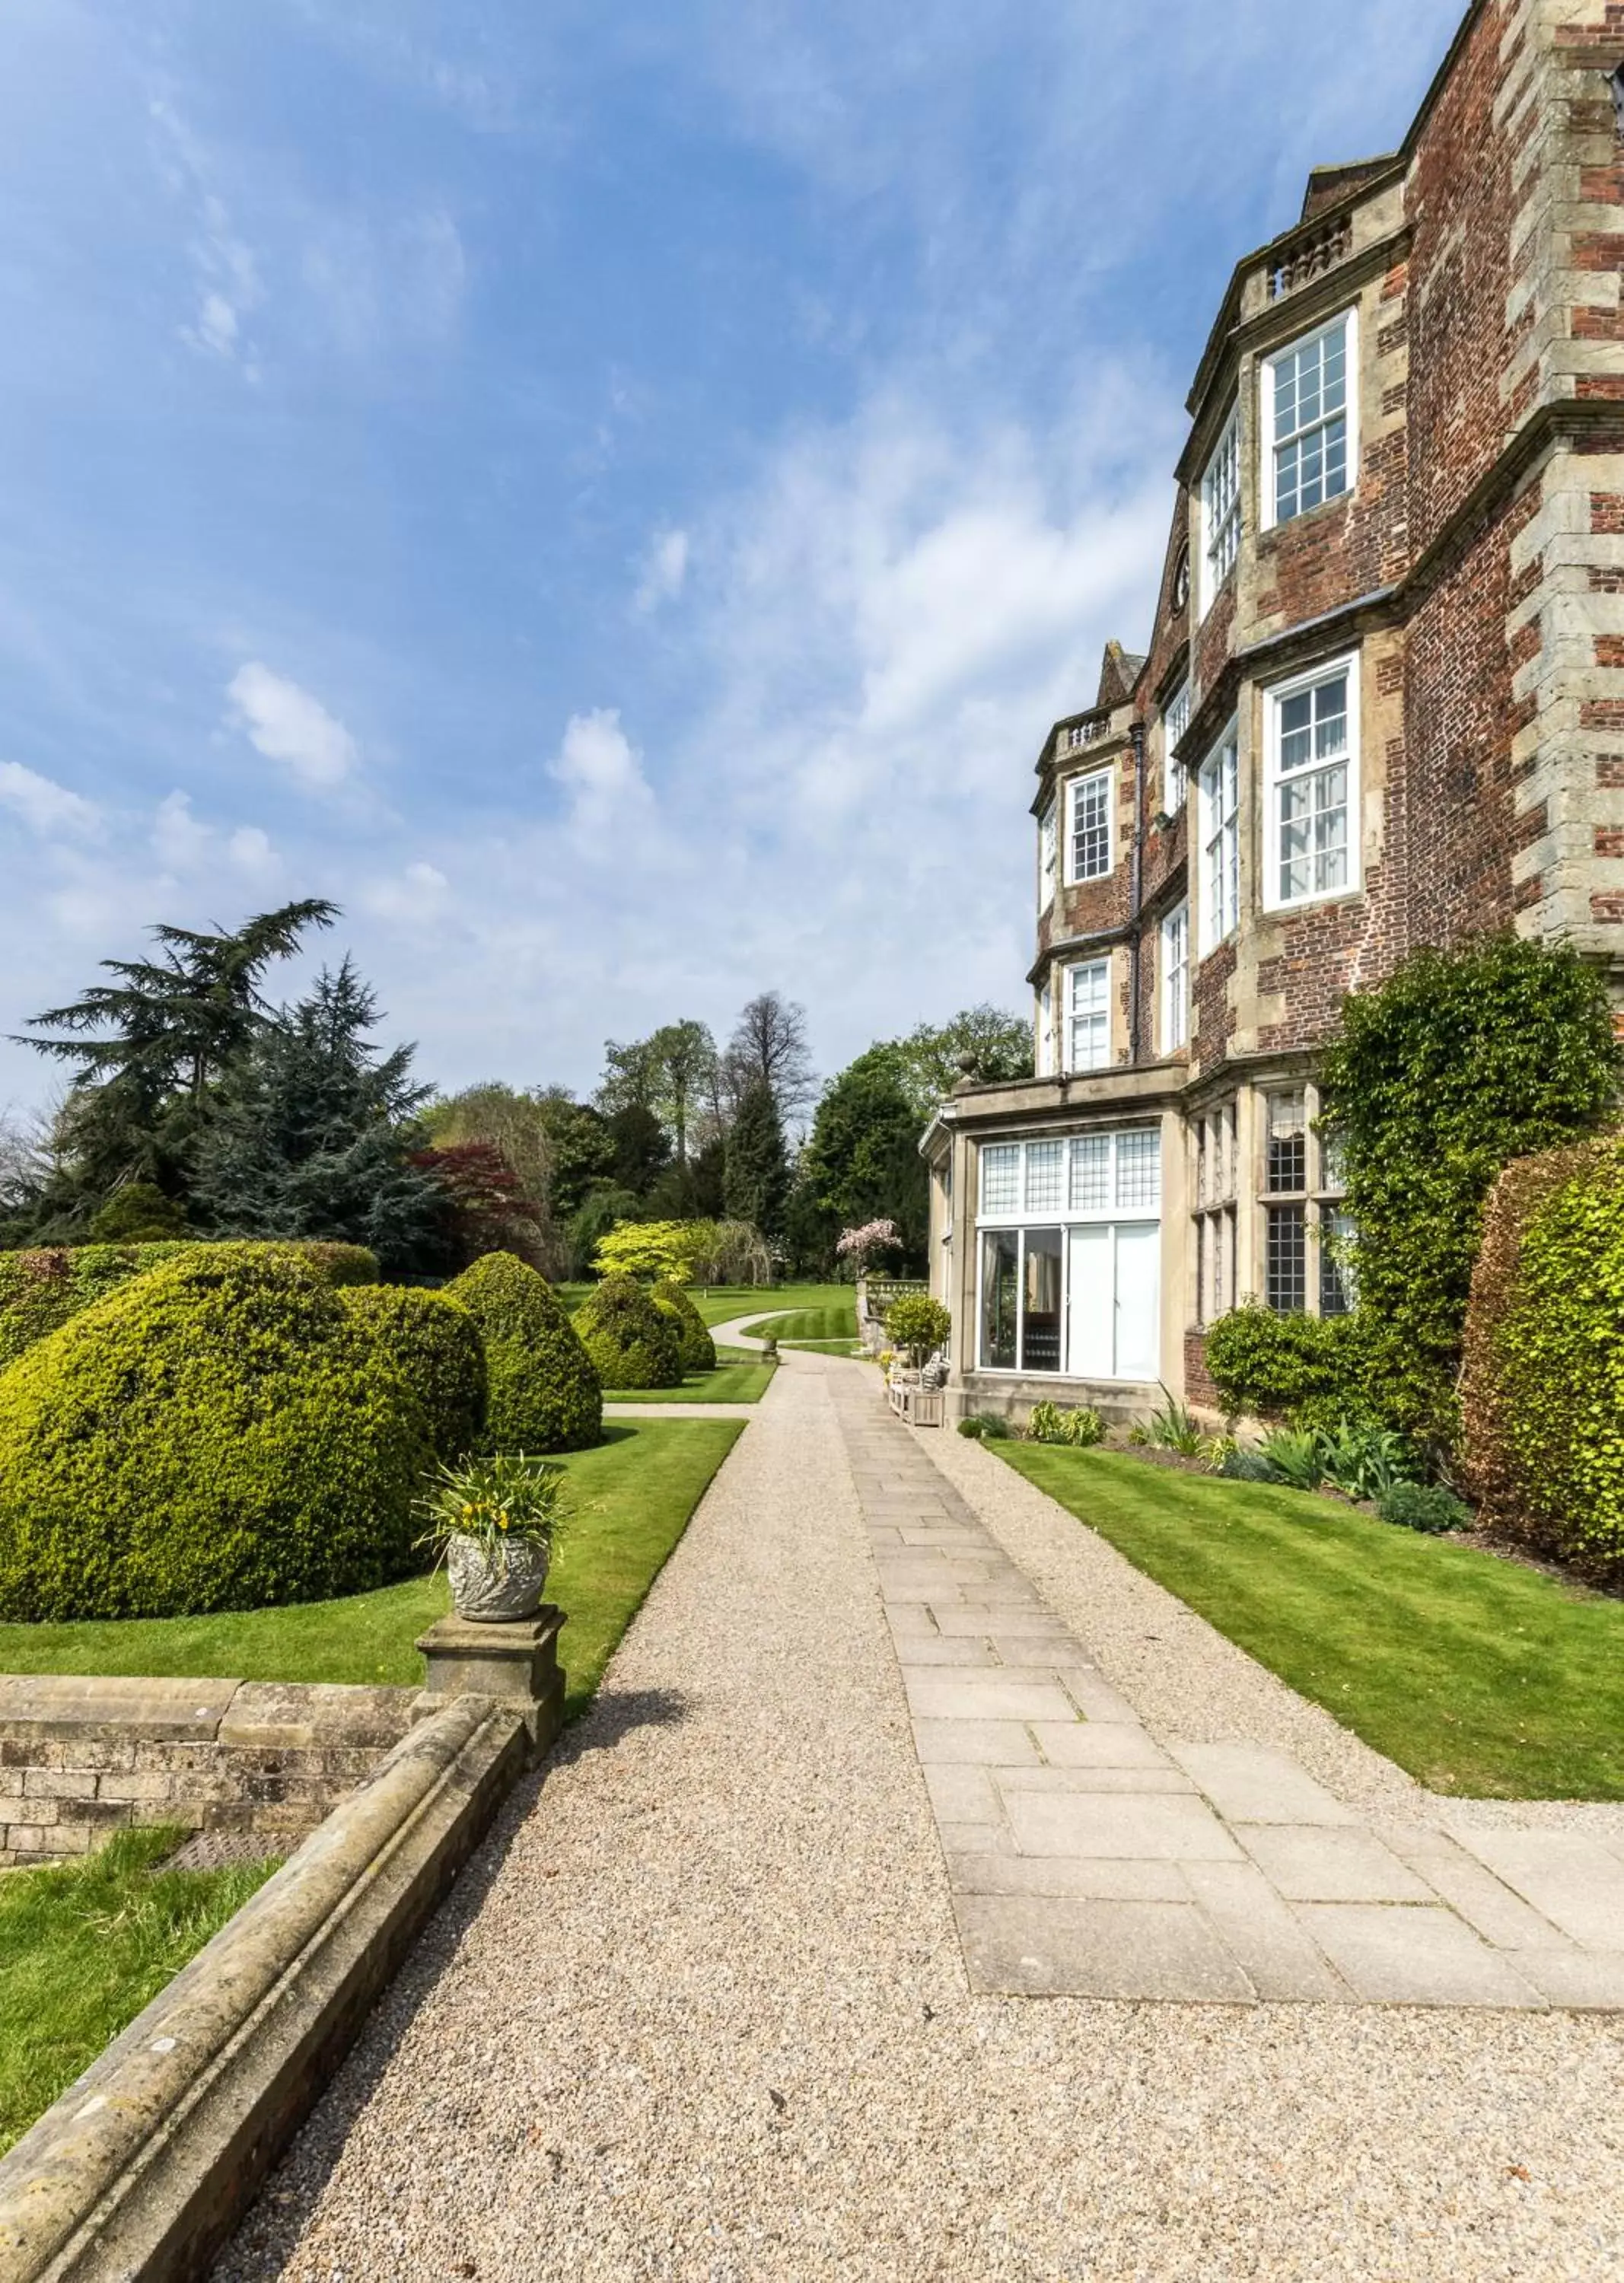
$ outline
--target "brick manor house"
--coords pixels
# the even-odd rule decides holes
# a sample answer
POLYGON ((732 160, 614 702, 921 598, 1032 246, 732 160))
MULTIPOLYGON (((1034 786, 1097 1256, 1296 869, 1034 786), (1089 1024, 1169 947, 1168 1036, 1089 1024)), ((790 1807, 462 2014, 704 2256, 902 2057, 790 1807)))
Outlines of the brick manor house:
POLYGON ((1173 1396, 1210 1406, 1202 1329, 1243 1297, 1323 1315, 1350 1302, 1332 1236, 1345 1226, 1334 1151, 1316 1135, 1313 1058, 1346 992, 1378 982, 1408 949, 1502 926, 1569 941, 1624 974, 1624 148, 1610 79, 1624 60, 1624 6, 1600 0, 1476 0, 1397 152, 1313 172, 1300 222, 1236 268, 1195 375, 1169 544, 1147 654, 1107 648, 1095 704, 1054 725, 1037 760, 1034 1079, 957 1087, 925 1137, 932 1185, 932 1285, 955 1319, 949 1411, 1024 1412, 1045 1396, 1123 1417, 1173 1396))

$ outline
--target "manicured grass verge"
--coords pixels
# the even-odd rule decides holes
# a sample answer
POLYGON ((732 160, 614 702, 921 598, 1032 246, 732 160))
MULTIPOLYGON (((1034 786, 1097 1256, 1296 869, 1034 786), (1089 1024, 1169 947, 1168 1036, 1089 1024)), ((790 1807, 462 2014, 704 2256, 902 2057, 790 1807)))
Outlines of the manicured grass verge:
POLYGON ((687 1374, 681 1387, 653 1390, 604 1390, 605 1400, 617 1403, 659 1404, 684 1403, 754 1403, 760 1399, 773 1376, 773 1367, 754 1360, 719 1366, 714 1371, 687 1374))
POLYGON ((0 1874, 0 2151, 11 2145, 241 1905, 274 1867, 270 1863, 207 1872, 155 1872, 150 1867, 180 1843, 183 1831, 149 1829, 118 1832, 98 1853, 68 1864, 0 1874))
MULTIPOLYGON (((333 1601, 193 1618, 0 1625, 0 1671, 230 1677, 247 1679, 415 1685, 424 1671, 412 1642, 448 1606, 443 1574, 333 1601)), ((574 1718, 589 1702, 612 1652, 742 1428, 740 1421, 609 1422, 605 1444, 560 1459, 570 1477, 572 1516, 547 1591, 568 1615, 559 1652, 567 1673, 566 1717, 574 1718)))
POLYGON ((1274 1487, 1203 1478, 1115 1455, 996 1442, 988 1447, 1286 1682, 1436 1791, 1476 1796, 1624 1798, 1624 1604, 1566 1586, 1520 1564, 1383 1523, 1325 1500, 1274 1487))
POLYGON ((800 1307, 780 1314, 777 1313, 742 1327, 747 1336, 761 1337, 773 1331, 781 1342, 808 1342, 838 1341, 855 1342, 857 1333, 855 1303, 848 1294, 842 1299, 814 1306, 800 1307))
POLYGON ((690 1289, 690 1296, 708 1327, 740 1318, 840 1305, 855 1312, 854 1289, 851 1285, 792 1284, 772 1287, 749 1286, 729 1288, 690 1289))

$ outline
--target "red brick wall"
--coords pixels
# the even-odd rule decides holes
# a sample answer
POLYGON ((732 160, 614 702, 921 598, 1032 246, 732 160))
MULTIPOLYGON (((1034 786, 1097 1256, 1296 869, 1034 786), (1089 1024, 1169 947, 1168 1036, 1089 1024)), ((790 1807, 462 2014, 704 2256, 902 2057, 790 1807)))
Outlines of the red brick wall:
POLYGON ((1229 1003, 1228 987, 1237 968, 1236 943, 1232 938, 1201 961, 1193 976, 1191 1061, 1198 1071, 1208 1071, 1222 1061, 1237 1021, 1229 1003))
POLYGON ((1494 127, 1493 105, 1503 76, 1527 69, 1520 41, 1503 64, 1499 52, 1506 25, 1503 0, 1491 0, 1480 17, 1419 138, 1409 187, 1408 211, 1414 232, 1409 294, 1410 448, 1408 476, 1409 543, 1417 551, 1425 548, 1490 464, 1510 422, 1501 394, 1506 295, 1511 280, 1514 143, 1494 127))
POLYGON ((1408 845, 1407 930, 1411 942, 1441 944, 1511 923, 1518 905, 1511 869, 1519 839, 1511 759, 1512 737, 1527 718, 1533 701, 1513 702, 1513 661, 1504 627, 1511 596, 1511 542, 1541 504, 1537 480, 1485 526, 1451 573, 1439 584, 1410 620, 1404 663, 1407 744, 1405 829, 1408 845))

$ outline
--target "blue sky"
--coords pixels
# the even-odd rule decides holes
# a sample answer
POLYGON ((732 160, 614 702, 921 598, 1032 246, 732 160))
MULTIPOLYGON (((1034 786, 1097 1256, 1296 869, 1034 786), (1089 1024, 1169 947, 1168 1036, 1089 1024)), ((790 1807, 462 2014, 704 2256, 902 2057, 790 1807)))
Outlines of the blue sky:
MULTIPOLYGON (((806 1002, 819 1066, 979 996, 1019 1005, 1030 949, 1030 768, 1050 720, 1090 699, 1103 640, 1143 636, 1166 539, 1184 391, 1234 259, 1294 219, 1307 168, 1396 142, 1457 21, 1460 0, 1163 0, 1152 20, 1126 0, 7 0, 0 52, 0 1029, 75 991, 155 918, 223 923, 296 894, 337 898, 341 930, 429 1078, 592 1084, 604 1041, 694 1014, 724 1029, 745 996, 771 985, 806 1002)), ((0 1106, 41 1100, 53 1076, 27 1050, 0 1047, 0 1106)))

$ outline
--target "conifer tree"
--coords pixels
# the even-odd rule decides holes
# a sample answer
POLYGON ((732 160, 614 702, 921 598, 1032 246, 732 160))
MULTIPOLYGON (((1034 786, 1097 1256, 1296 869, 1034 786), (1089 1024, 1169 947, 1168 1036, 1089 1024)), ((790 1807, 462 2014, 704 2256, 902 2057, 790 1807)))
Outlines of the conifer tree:
POLYGON ((781 1120, 770 1087, 759 1077, 746 1087, 726 1142, 724 1194, 728 1217, 748 1222, 769 1237, 781 1233, 789 1187, 789 1172, 781 1120))

